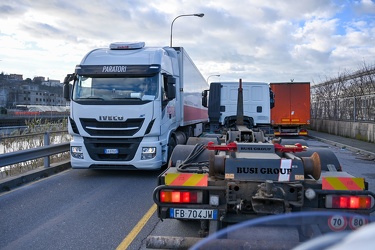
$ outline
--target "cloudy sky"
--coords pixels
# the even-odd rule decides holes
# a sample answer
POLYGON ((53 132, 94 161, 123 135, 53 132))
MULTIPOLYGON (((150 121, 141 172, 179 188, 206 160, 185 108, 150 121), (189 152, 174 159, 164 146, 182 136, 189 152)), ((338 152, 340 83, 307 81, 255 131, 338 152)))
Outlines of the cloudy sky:
POLYGON ((206 79, 211 75, 221 74, 220 78, 210 76, 210 81, 229 81, 234 80, 275 82, 288 81, 309 81, 313 83, 320 83, 328 77, 334 77, 343 72, 359 70, 363 64, 375 65, 375 0, 261 0, 165 0, 161 1, 143 0, 0 0, 0 72, 7 74, 23 74, 24 79, 42 76, 62 81, 67 73, 72 73, 76 65, 88 51, 98 47, 107 47, 111 42, 128 41, 143 41, 150 46, 169 46, 171 23, 175 17, 186 14, 205 13, 203 18, 189 16, 176 19, 173 26, 173 46, 183 46, 206 79))

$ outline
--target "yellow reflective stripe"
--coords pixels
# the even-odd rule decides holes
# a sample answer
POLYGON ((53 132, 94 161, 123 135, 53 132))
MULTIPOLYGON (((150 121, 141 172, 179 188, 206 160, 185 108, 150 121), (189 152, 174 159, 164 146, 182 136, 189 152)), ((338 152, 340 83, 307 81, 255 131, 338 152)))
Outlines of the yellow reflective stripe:
POLYGON ((167 173, 165 176, 165 185, 178 186, 207 186, 207 182, 208 178, 207 174, 203 174, 183 173, 167 173))
POLYGON ((364 190, 365 187, 364 182, 364 178, 356 177, 323 177, 322 180, 322 189, 325 190, 364 190))

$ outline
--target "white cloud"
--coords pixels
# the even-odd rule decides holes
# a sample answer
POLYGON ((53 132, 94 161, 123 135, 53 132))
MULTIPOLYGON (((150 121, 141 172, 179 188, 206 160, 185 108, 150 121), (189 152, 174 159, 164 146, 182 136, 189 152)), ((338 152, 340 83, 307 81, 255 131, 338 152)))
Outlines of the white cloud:
POLYGON ((288 81, 293 78, 297 81, 312 81, 322 76, 335 75, 341 69, 356 69, 364 60, 371 65, 374 60, 375 20, 374 21, 375 3, 369 0, 343 2, 323 0, 298 0, 282 1, 266 0, 260 1, 254 0, 232 1, 217 0, 213 1, 201 0, 194 1, 182 0, 149 1, 141 0, 119 1, 111 0, 105 1, 93 0, 89 2, 82 0, 69 1, 25 0, 12 1, 6 0, 0 3, 0 61, 0 72, 23 74, 25 78, 41 75, 54 79, 62 80, 67 73, 71 73, 76 65, 87 52, 97 47, 105 47, 115 41, 145 41, 147 45, 168 46, 170 41, 170 26, 173 19, 181 14, 204 13, 205 17, 182 17, 176 20, 173 27, 173 46, 184 46, 205 77, 214 74, 221 74, 220 80, 233 80, 240 78, 250 81, 288 81))

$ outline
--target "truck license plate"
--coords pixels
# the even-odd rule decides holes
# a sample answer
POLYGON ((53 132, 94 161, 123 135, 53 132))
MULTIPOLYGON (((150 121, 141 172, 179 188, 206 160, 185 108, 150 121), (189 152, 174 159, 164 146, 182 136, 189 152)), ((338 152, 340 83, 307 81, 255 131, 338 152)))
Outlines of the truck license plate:
POLYGON ((107 154, 118 154, 118 149, 104 149, 104 153, 107 154))
POLYGON ((205 209, 185 209, 175 208, 171 208, 170 211, 170 217, 172 218, 191 219, 217 219, 217 210, 205 209))

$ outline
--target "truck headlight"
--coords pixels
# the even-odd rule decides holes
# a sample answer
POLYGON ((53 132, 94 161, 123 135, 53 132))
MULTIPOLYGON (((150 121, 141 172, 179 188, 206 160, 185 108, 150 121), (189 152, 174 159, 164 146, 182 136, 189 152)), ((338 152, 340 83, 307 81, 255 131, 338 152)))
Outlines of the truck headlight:
POLYGON ((71 146, 71 156, 75 158, 81 159, 85 159, 84 158, 82 150, 82 147, 80 146, 71 146))
POLYGON ((141 156, 141 160, 146 160, 154 158, 156 155, 156 147, 143 147, 142 150, 141 156))

